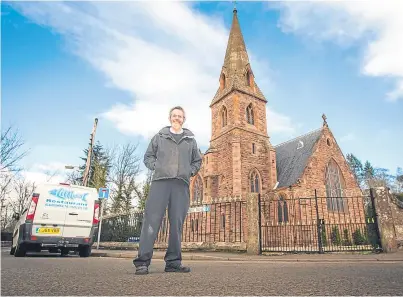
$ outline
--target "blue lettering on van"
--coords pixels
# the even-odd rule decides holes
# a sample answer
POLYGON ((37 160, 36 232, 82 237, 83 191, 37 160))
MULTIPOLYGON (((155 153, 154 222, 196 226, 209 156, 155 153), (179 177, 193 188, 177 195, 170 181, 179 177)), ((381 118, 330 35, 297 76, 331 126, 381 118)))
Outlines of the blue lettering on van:
POLYGON ((87 197, 89 193, 78 193, 61 188, 57 189, 53 189, 49 191, 49 195, 50 194, 58 198, 64 199, 68 199, 70 200, 75 199, 79 199, 85 202, 87 202, 87 197))
POLYGON ((70 201, 58 200, 48 198, 45 202, 45 206, 49 207, 66 208, 72 208, 76 209, 87 210, 88 208, 88 203, 70 201))

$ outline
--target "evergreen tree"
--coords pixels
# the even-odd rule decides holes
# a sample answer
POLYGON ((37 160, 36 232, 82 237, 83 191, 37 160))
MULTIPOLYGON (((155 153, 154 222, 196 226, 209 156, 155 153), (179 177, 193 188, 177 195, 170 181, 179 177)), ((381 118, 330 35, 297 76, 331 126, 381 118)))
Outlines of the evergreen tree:
POLYGON ((403 192, 403 172, 402 168, 398 167, 397 170, 396 177, 396 181, 399 185, 402 192, 403 192))
POLYGON ((357 157, 352 154, 347 154, 346 158, 349 166, 353 173, 359 185, 361 185, 363 181, 364 177, 364 172, 363 168, 362 163, 357 157))
POLYGON ((150 188, 152 179, 152 175, 153 173, 152 171, 148 171, 146 181, 143 183, 141 191, 135 191, 137 192, 138 200, 138 210, 140 211, 144 211, 147 198, 148 198, 150 188))
POLYGON ((399 200, 403 202, 403 172, 402 168, 398 167, 396 177, 396 195, 399 200))
POLYGON ((366 179, 373 178, 375 174, 375 171, 373 167, 369 161, 365 161, 367 162, 365 163, 363 172, 365 180, 366 179))
MULTIPOLYGON (((102 145, 101 145, 99 141, 94 145, 91 156, 91 160, 89 173, 88 180, 88 186, 90 187, 99 188, 99 183, 101 180, 104 187, 108 181, 109 174, 111 166, 111 162, 110 157, 107 152, 102 145)), ((88 149, 83 150, 85 157, 81 157, 84 163, 81 167, 80 165, 81 176, 76 178, 82 183, 86 165, 88 153, 88 149)))

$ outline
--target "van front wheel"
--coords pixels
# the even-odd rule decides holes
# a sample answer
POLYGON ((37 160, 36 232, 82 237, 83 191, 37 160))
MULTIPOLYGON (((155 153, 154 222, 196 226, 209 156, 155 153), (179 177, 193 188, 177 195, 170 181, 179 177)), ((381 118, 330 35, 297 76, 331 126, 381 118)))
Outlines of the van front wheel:
POLYGON ((81 248, 80 246, 79 252, 79 256, 82 257, 89 257, 91 253, 91 247, 89 246, 82 246, 81 248))

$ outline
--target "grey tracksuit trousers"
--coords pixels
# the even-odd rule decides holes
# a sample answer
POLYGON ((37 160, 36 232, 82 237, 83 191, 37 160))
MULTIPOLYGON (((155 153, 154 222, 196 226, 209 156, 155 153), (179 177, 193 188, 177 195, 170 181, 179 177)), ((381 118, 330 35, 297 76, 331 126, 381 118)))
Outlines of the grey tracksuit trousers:
POLYGON ((167 265, 171 265, 176 266, 181 264, 181 239, 183 224, 189 208, 189 185, 180 179, 165 179, 163 180, 157 180, 152 182, 150 188, 149 196, 146 202, 145 210, 140 238, 138 256, 133 262, 136 267, 144 265, 149 266, 153 253, 153 247, 159 231, 166 208, 168 207, 169 231, 169 237, 168 248, 164 259, 167 265))

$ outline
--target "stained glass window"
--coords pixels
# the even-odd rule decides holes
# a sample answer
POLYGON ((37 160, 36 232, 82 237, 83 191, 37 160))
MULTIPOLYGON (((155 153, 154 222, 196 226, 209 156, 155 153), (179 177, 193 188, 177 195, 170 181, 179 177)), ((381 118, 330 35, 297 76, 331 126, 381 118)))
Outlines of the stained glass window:
POLYGON ((260 179, 258 174, 256 170, 254 170, 250 176, 250 180, 249 180, 251 192, 254 193, 259 193, 260 191, 260 179))
POLYGON ((332 159, 328 164, 326 168, 325 178, 326 180, 326 184, 327 206, 328 210, 335 211, 344 211, 345 205, 343 198, 343 178, 339 167, 337 163, 332 159))

